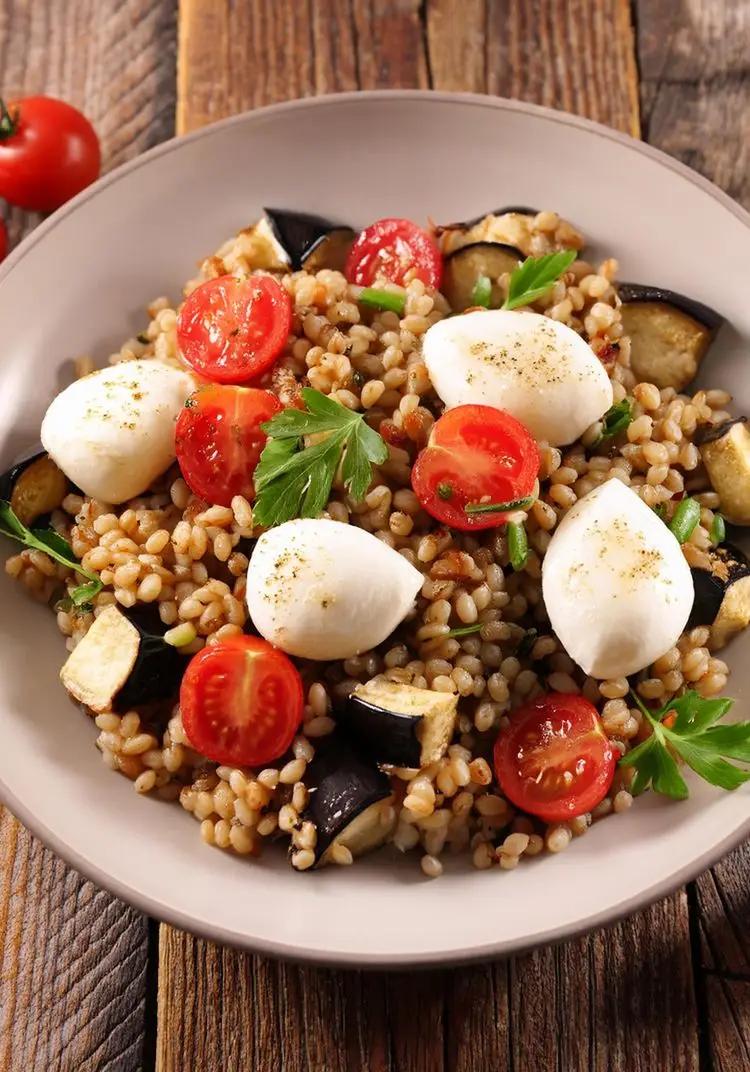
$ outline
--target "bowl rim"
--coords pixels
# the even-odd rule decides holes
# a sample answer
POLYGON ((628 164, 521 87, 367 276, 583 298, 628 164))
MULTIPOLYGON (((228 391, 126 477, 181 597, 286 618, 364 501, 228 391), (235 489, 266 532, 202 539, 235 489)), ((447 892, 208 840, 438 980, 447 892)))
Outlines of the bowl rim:
MULTIPOLYGON (((144 914, 203 938, 253 953, 296 962, 343 968, 423 968, 474 963, 516 954, 583 935, 592 930, 612 924, 670 894, 708 869, 750 835, 750 819, 701 855, 666 878, 617 903, 576 922, 542 930, 533 936, 492 941, 464 950, 427 952, 416 955, 387 955, 338 952, 327 955, 274 939, 250 937, 216 923, 208 924, 158 898, 140 892, 137 887, 112 877, 94 861, 59 837, 11 791, 0 776, 0 801, 47 847, 87 879, 144 914)), ((0 265, 0 284, 39 242, 82 204, 122 178, 183 146, 253 119, 264 119, 299 110, 329 108, 361 102, 398 100, 423 104, 460 103, 507 112, 525 114, 582 130, 621 145, 662 165, 696 186, 729 211, 750 230, 750 213, 711 181, 663 151, 591 119, 539 105, 500 97, 473 93, 426 90, 388 89, 327 94, 281 102, 245 111, 160 143, 98 179, 37 226, 0 265)))

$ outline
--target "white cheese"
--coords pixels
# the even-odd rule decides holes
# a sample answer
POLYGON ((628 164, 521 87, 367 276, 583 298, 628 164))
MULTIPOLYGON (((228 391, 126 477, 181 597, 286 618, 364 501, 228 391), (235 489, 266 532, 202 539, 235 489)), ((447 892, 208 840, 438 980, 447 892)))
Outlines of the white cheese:
POLYGON ((271 529, 259 537, 250 562, 247 585, 247 605, 254 624, 263 637, 289 654, 316 660, 344 659, 371 649, 386 639, 408 614, 423 583, 423 576, 404 557, 368 532, 351 525, 325 519, 297 519, 271 529))
POLYGON ((190 374, 154 359, 141 359, 122 362, 95 372, 73 383, 52 401, 42 422, 41 439, 44 447, 66 476, 86 494, 108 503, 118 504, 145 492, 154 480, 166 470, 175 459, 175 421, 187 397, 195 388, 195 381, 190 374))
POLYGON ((694 591, 690 569, 678 543, 668 528, 633 490, 614 478, 580 499, 565 515, 550 542, 544 558, 542 576, 544 602, 553 629, 567 652, 588 675, 606 679, 630 675, 648 666, 675 644, 685 627, 693 602, 694 591))
POLYGON ((424 359, 435 390, 448 408, 469 404, 484 404, 509 412, 524 424, 538 440, 544 440, 553 445, 565 445, 574 441, 609 409, 613 400, 611 382, 602 364, 582 337, 566 325, 536 313, 505 310, 493 310, 459 315, 437 322, 426 333, 423 346, 424 359))

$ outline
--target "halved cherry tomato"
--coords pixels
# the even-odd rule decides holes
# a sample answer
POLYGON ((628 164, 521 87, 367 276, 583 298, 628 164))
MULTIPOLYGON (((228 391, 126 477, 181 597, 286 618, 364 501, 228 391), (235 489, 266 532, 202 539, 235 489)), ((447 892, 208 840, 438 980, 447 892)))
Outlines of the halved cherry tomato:
POLYGON ((4 259, 7 254, 8 244, 7 230, 4 221, 0 218, 0 263, 4 259))
POLYGON ((377 221, 363 230, 354 242, 345 266, 345 275, 350 282, 364 286, 371 286, 379 276, 397 284, 402 284, 407 271, 415 269, 414 275, 432 288, 439 288, 442 276, 442 259, 439 249, 430 234, 409 220, 397 218, 388 218, 377 221))
POLYGON ((0 197, 26 210, 50 212, 81 191, 99 176, 101 162, 99 140, 89 120, 74 107, 61 100, 44 96, 35 96, 11 102, 5 108, 0 101, 0 197))
POLYGON ((501 730, 494 747, 495 774, 502 792, 517 807, 548 822, 564 821, 592 810, 605 796, 612 782, 618 757, 604 731, 596 707, 577 694, 549 693, 527 703, 511 714, 509 729, 501 730))
POLYGON ((181 684, 180 703, 183 727, 192 747, 216 763, 237 766, 262 766, 270 763, 288 751, 302 719, 304 702, 302 681, 296 668, 286 655, 261 638, 243 635, 234 636, 205 647, 189 663, 181 684))
POLYGON ((277 281, 269 275, 255 275, 245 279, 225 275, 208 281, 197 287, 186 300, 179 315, 177 325, 177 341, 183 357, 198 373, 211 380, 223 383, 240 383, 258 377, 273 365, 283 349, 291 329, 292 305, 290 297, 277 281))
POLYGON ((184 478, 193 492, 212 504, 229 506, 235 494, 250 499, 254 497, 253 475, 267 438, 260 426, 274 416, 282 407, 275 395, 265 390, 236 386, 211 384, 200 388, 189 397, 178 417, 175 432, 176 456, 184 478))
POLYGON ((412 486, 423 508, 441 523, 466 531, 496 527, 505 521, 507 514, 502 512, 471 514, 464 508, 469 504, 514 502, 528 497, 533 491, 540 464, 539 449, 527 428, 510 414, 492 407, 480 405, 464 405, 447 411, 433 426, 427 445, 418 456, 412 470, 412 486))

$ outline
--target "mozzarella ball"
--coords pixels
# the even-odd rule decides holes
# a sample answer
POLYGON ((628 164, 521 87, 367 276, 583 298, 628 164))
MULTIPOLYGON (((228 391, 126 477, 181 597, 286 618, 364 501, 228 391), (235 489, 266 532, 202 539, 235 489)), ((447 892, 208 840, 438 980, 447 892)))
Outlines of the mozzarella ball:
POLYGON ((170 466, 175 458, 175 421, 188 396, 195 388, 195 381, 190 374, 151 358, 123 362, 97 371, 71 384, 52 401, 42 422, 41 437, 44 448, 70 480, 87 495, 112 504, 119 504, 145 492, 156 478, 170 466))
POLYGON ((297 519, 271 529, 259 538, 250 561, 247 583, 247 605, 254 624, 263 637, 289 654, 316 660, 344 659, 371 649, 386 639, 409 612, 423 583, 423 576, 403 556, 369 533, 352 525, 324 519, 297 519))
POLYGON ((553 445, 569 445, 609 409, 613 401, 612 386, 604 367, 583 338, 566 325, 536 313, 505 310, 490 310, 459 315, 442 320, 430 327, 424 338, 423 355, 432 382, 442 401, 450 408, 466 404, 483 404, 507 411, 524 423, 537 440, 544 440, 553 445))
POLYGON ((543 561, 542 584, 544 601, 553 629, 567 652, 586 673, 597 678, 626 677, 650 665, 676 643, 685 627, 693 604, 694 592, 691 572, 680 546, 670 530, 633 490, 614 478, 580 499, 565 515, 550 542, 543 561))

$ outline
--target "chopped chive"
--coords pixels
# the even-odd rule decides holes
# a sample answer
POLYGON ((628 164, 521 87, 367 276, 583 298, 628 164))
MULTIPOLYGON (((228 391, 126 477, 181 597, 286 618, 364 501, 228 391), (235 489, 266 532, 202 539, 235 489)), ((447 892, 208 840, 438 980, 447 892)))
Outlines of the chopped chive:
POLYGON ((471 298, 471 305, 489 308, 490 304, 492 287, 491 281, 489 277, 485 275, 479 275, 473 288, 471 298))
POLYGON ((442 482, 437 485, 436 492, 440 499, 446 501, 451 499, 453 495, 453 488, 448 482, 442 482))
POLYGON ((193 624, 189 622, 184 622, 167 631, 164 635, 164 641, 174 647, 182 647, 188 645, 194 641, 197 635, 196 630, 193 624))
POLYGON ((528 545, 526 533, 524 525, 514 522, 507 523, 507 538, 510 563, 514 571, 518 572, 524 568, 528 559, 528 545))
POLYGON ((481 502, 468 503, 464 508, 466 513, 470 515, 476 515, 525 509, 535 501, 535 496, 528 496, 520 499, 496 503, 479 503, 481 502))
POLYGON ((700 506, 695 499, 687 497, 680 502, 669 525, 671 531, 680 544, 687 542, 700 520, 700 506))
POLYGON ((392 311, 402 316, 405 310, 405 295, 399 294, 376 288, 364 288, 360 293, 358 300, 359 302, 374 308, 387 311, 392 311))
POLYGON ((724 519, 721 513, 715 513, 710 531, 710 537, 711 543, 716 546, 723 543, 726 537, 726 528, 724 519))
POLYGON ((443 638, 454 637, 461 637, 477 633, 481 630, 483 624, 478 622, 472 624, 449 630, 446 634, 443 634, 443 638))
POLYGON ((596 446, 604 440, 612 438, 626 430, 632 419, 632 404, 630 400, 625 398, 611 407, 604 415, 602 419, 602 431, 593 445, 596 446))

